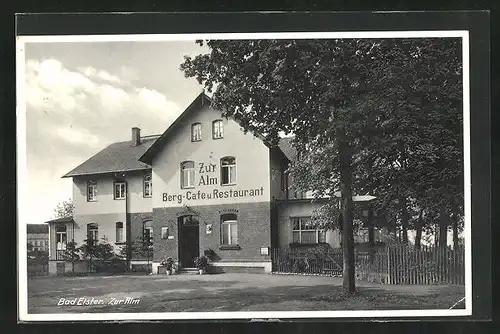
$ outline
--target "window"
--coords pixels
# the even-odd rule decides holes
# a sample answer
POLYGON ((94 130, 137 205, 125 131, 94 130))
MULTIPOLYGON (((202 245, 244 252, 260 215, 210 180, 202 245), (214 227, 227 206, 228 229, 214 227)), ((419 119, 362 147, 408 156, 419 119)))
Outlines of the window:
POLYGON ((59 250, 64 250, 66 249, 67 237, 66 229, 66 225, 59 225, 57 226, 56 227, 56 249, 59 250))
POLYGON ((221 216, 221 245, 238 245, 238 227, 237 216, 234 214, 226 214, 221 216))
POLYGON ((311 221, 310 217, 297 217, 292 219, 293 228, 292 231, 292 238, 294 243, 300 243, 305 244, 326 242, 326 234, 324 230, 316 228, 315 224, 311 221))
POLYGON ((146 197, 151 197, 152 195, 152 179, 151 174, 149 174, 144 177, 143 188, 143 196, 146 197))
POLYGON ((162 227, 161 230, 161 238, 164 239, 168 239, 169 235, 169 228, 167 227, 162 227))
POLYGON ((114 187, 114 193, 115 199, 125 199, 126 197, 126 183, 124 182, 115 182, 114 187))
POLYGON ((143 240, 144 244, 147 244, 149 248, 152 248, 153 246, 154 237, 152 223, 154 222, 150 221, 145 221, 143 224, 143 240))
POLYGON ((97 201, 97 183, 94 181, 88 181, 87 184, 87 201, 91 202, 92 201, 97 201))
POLYGON ((181 163, 181 188, 190 188, 194 187, 195 172, 194 167, 194 162, 192 161, 186 161, 181 163))
POLYGON ((98 241, 98 225, 94 223, 90 223, 88 224, 87 225, 87 240, 88 244, 91 244, 96 245, 98 241))
POLYGON ((221 159, 221 184, 224 185, 228 185, 235 184, 236 182, 236 161, 235 157, 225 157, 221 159))
POLYGON ((196 141, 201 141, 202 137, 201 136, 202 127, 201 123, 193 123, 191 126, 191 141, 195 142, 196 141))
POLYGON ((124 241, 123 238, 123 223, 121 222, 117 222, 116 225, 116 243, 122 243, 124 241))
POLYGON ((286 191, 287 189, 287 183, 288 173, 284 170, 282 170, 281 173, 281 189, 282 191, 286 191))
POLYGON ((219 139, 223 138, 224 133, 223 132, 223 121, 221 120, 214 120, 212 124, 212 131, 213 139, 219 139))

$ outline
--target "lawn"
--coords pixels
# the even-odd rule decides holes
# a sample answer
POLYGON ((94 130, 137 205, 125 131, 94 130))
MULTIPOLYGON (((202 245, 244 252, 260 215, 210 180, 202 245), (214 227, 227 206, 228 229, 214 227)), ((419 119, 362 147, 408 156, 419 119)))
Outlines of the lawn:
POLYGON ((218 274, 220 275, 128 276, 75 277, 53 277, 33 278, 28 280, 28 313, 113 312, 181 312, 260 311, 373 310, 430 309, 448 309, 464 296, 464 286, 400 286, 380 285, 357 282, 359 292, 354 296, 347 297, 342 292, 341 279, 337 278, 312 276, 295 276, 256 274, 218 274), (57 305, 62 298, 71 301, 80 298, 93 299, 98 305, 57 305))

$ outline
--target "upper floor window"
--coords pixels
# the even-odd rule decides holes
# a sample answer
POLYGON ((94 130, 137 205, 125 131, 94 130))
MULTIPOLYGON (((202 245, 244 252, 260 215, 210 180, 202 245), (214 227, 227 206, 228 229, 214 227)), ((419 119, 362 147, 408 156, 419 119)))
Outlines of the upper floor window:
POLYGON ((143 196, 146 197, 151 197, 152 195, 152 178, 151 174, 149 174, 144 177, 143 188, 143 196))
POLYGON ((97 201, 97 183, 94 181, 88 181, 87 184, 87 201, 97 201))
POLYGON ((236 214, 225 214, 221 216, 221 245, 238 245, 238 223, 236 214))
POLYGON ((292 220, 293 227, 292 230, 292 238, 294 243, 310 244, 313 243, 321 243, 326 241, 326 234, 324 230, 316 227, 316 225, 312 222, 310 217, 293 217, 292 220))
POLYGON ((57 225, 56 228, 56 249, 58 250, 62 250, 66 249, 67 237, 66 225, 57 225))
POLYGON ((88 244, 93 244, 93 245, 97 244, 98 240, 98 225, 94 223, 91 223, 87 224, 87 238, 88 244))
POLYGON ((201 123, 193 123, 191 126, 191 141, 195 142, 196 141, 201 141, 202 137, 202 132, 201 134, 202 128, 202 127, 201 123))
POLYGON ((194 161, 186 161, 181 163, 181 188, 190 188, 194 187, 195 172, 194 167, 194 161))
POLYGON ((114 198, 117 199, 125 199, 126 197, 126 183, 124 182, 115 182, 114 187, 114 198))
POLYGON ((223 138, 224 134, 223 129, 224 131, 223 125, 223 121, 221 120, 214 120, 212 124, 212 129, 213 139, 218 139, 223 138))
POLYGON ((221 184, 224 185, 228 185, 235 184, 236 182, 236 158, 234 157, 225 157, 221 159, 221 184))
POLYGON ((121 222, 117 222, 116 225, 116 243, 119 243, 124 242, 123 233, 123 223, 121 222))

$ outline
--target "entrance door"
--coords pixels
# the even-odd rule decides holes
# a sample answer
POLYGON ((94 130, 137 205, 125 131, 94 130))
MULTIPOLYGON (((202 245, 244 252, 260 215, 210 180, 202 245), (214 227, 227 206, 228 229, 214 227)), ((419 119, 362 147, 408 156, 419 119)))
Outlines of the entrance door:
POLYGON ((184 216, 178 218, 179 232, 179 258, 181 266, 185 268, 190 268, 194 267, 194 258, 199 257, 199 222, 196 216, 184 216))

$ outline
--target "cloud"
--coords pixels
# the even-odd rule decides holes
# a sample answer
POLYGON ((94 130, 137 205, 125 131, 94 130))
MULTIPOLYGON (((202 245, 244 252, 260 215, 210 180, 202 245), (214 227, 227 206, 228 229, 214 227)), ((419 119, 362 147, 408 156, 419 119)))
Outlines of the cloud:
MULTIPOLYGON (((129 140, 131 127, 140 126, 144 134, 155 134, 162 133, 180 113, 180 107, 164 94, 151 87, 135 86, 130 83, 130 79, 139 80, 138 73, 131 68, 122 68, 123 77, 112 74, 105 70, 90 66, 82 68, 70 69, 56 59, 35 60, 31 59, 26 62, 25 82, 26 112, 26 138, 30 204, 47 213, 46 207, 53 207, 55 202, 71 197, 71 182, 60 177, 111 143, 118 141, 129 140)), ((34 224, 39 221, 29 221, 34 224)))

